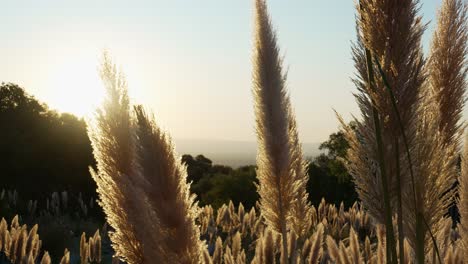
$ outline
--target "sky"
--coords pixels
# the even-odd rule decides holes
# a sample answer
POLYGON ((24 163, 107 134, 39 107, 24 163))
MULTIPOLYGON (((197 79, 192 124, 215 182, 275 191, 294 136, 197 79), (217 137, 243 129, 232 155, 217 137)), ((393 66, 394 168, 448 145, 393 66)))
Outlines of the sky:
MULTIPOLYGON (((251 73, 253 0, 205 0, 99 1, 87 0, 73 1, 53 0, 29 1, 18 0, 12 1, 0 0, 2 12, 0 19, 0 59, 0 81, 17 83, 37 98, 47 103, 51 108, 87 117, 100 102, 103 92, 97 71, 102 51, 107 49, 127 77, 130 96, 134 103, 143 104, 155 112, 157 122, 175 138, 255 141, 251 85, 251 73)), ((287 83, 298 122, 302 142, 322 142, 339 127, 333 108, 349 120, 351 114, 359 115, 352 93, 355 89, 350 79, 354 72, 349 44, 355 39, 354 18, 354 0, 294 0, 269 0, 269 6, 288 73, 287 83)), ((441 0, 421 0, 423 20, 430 23, 423 42, 426 52, 434 25, 434 16, 441 0)))

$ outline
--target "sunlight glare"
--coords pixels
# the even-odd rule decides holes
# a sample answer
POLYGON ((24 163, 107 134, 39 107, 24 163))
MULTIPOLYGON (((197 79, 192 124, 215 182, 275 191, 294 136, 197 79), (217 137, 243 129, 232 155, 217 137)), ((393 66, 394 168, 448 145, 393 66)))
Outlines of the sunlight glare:
POLYGON ((98 68, 99 62, 98 58, 89 57, 76 55, 74 58, 64 58, 64 60, 57 64, 57 68, 54 70, 50 80, 49 100, 48 101, 51 108, 56 109, 61 112, 66 112, 74 114, 80 117, 89 117, 101 103, 104 96, 104 89, 98 73, 98 68))

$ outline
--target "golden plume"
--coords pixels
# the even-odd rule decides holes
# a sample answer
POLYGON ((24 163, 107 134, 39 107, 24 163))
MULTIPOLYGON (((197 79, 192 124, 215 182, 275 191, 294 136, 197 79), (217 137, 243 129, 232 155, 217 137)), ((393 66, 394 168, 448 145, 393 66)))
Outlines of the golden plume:
POLYGON ((287 236, 288 228, 294 229, 298 235, 304 235, 311 223, 303 220, 310 219, 310 206, 307 200, 307 193, 305 189, 308 178, 306 171, 306 164, 303 160, 300 143, 298 138, 295 117, 290 105, 290 101, 286 88, 286 75, 283 70, 282 61, 276 41, 276 34, 272 27, 265 0, 255 0, 255 36, 253 62, 253 92, 255 107, 257 140, 258 144, 257 163, 258 167, 257 176, 259 180, 258 191, 260 195, 261 211, 269 227, 282 235, 282 263, 286 263, 288 259, 288 241, 287 236))

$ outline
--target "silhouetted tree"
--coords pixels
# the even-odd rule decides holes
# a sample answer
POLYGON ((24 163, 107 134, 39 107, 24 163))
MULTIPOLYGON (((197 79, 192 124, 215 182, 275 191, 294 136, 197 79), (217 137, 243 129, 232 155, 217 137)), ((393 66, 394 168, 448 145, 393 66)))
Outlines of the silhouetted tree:
POLYGON ((91 196, 95 191, 95 186, 88 172, 88 167, 94 164, 90 142, 86 133, 86 125, 84 121, 70 114, 62 114, 49 110, 47 106, 26 93, 22 88, 15 84, 7 83, 1 83, 0 91, 0 165, 2 188, 17 189, 24 198, 38 198, 52 191, 65 190, 80 192, 91 196))
MULTIPOLYGON (((351 206, 358 198, 352 179, 342 161, 346 159, 346 153, 349 147, 348 143, 344 136, 343 132, 339 131, 330 135, 327 141, 323 142, 318 149, 325 151, 325 152, 314 158, 309 167, 309 173, 310 177, 308 187, 309 197, 313 204, 318 205, 323 197, 327 202, 334 203, 338 205, 343 201, 346 206, 351 206)), ((355 126, 353 123, 350 123, 351 128, 355 126)))
POLYGON ((187 154, 182 156, 182 162, 186 164, 187 166, 187 171, 188 175, 187 180, 190 182, 197 182, 202 178, 204 174, 209 173, 212 167, 212 161, 202 155, 199 155, 195 157, 195 158, 190 155, 187 154))

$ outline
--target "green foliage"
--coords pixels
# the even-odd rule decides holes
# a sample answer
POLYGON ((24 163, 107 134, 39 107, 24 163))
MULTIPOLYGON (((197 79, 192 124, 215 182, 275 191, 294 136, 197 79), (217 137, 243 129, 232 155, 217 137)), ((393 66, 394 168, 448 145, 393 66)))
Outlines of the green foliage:
POLYGON ((255 166, 247 166, 232 170, 232 169, 226 174, 219 172, 212 174, 206 174, 196 183, 192 185, 192 191, 197 194, 201 205, 211 205, 215 208, 219 208, 223 204, 227 204, 231 199, 234 204, 242 203, 247 208, 251 208, 259 198, 255 186, 257 180, 256 179, 255 166))
MULTIPOLYGON (((327 156, 331 159, 341 158, 345 158, 346 157, 346 153, 349 147, 349 145, 344 135, 343 131, 340 130, 340 131, 333 133, 330 135, 328 140, 320 144, 319 149, 322 150, 326 150, 327 152, 327 156)), ((356 126, 354 122, 351 122, 349 125, 354 128, 356 126)))
POLYGON ((309 194, 309 198, 314 205, 318 205, 323 197, 332 204, 339 205, 342 201, 346 207, 352 206, 354 202, 359 200, 354 188, 354 184, 349 176, 345 177, 336 175, 336 166, 344 166, 338 162, 340 161, 330 160, 327 156, 322 154, 314 159, 309 168, 309 172, 310 178, 307 187, 309 194))
MULTIPOLYGON (((325 152, 314 158, 309 167, 309 182, 307 188, 309 194, 309 198, 315 205, 319 204, 322 198, 324 198, 329 202, 339 205, 343 201, 346 207, 352 206, 354 202, 358 200, 358 196, 355 190, 352 179, 344 165, 343 161, 346 159, 346 155, 349 145, 342 131, 331 133, 328 140, 322 143, 318 149, 325 151, 325 152)), ((350 126, 354 128, 355 124, 351 121, 350 126)))

